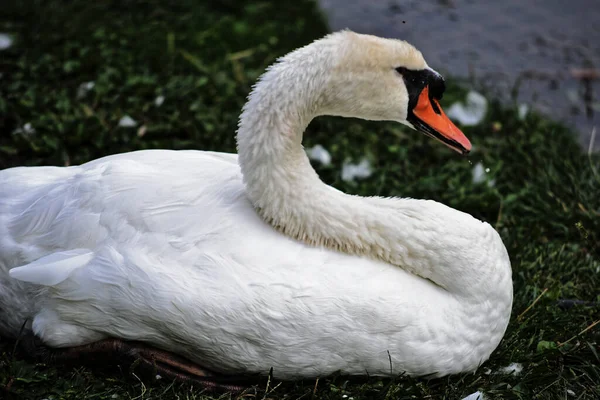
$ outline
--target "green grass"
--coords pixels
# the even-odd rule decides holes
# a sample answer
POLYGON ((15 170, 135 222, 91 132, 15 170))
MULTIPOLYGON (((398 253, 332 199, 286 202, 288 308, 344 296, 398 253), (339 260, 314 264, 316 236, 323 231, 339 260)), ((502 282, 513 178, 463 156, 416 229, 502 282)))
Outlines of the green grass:
MULTIPOLYGON (((476 373, 431 380, 402 377, 393 380, 332 378, 319 380, 314 398, 458 399, 479 389, 493 399, 595 399, 600 397, 599 325, 578 335, 600 317, 599 307, 575 306, 566 310, 557 306, 563 298, 600 302, 600 159, 582 154, 570 130, 532 113, 520 121, 514 108, 492 102, 487 118, 479 126, 463 129, 477 148, 467 160, 434 141, 398 125, 321 117, 310 125, 305 145, 323 144, 333 155, 332 166, 316 167, 323 180, 345 191, 357 194, 432 198, 491 222, 502 235, 512 260, 515 295, 513 316, 504 340, 489 360, 476 373), (354 184, 340 180, 341 164, 347 159, 356 160, 367 156, 375 168, 373 176, 354 184), (479 161, 489 170, 488 177, 495 185, 472 183, 472 166, 479 161), (517 376, 494 373, 512 362, 523 363, 523 372, 517 376), (538 302, 520 318, 516 318, 543 293, 538 302)), ((4 0, 0 17, 0 32, 13 33, 14 45, 0 53, 0 169, 20 165, 73 165, 108 154, 146 148, 204 149, 233 152, 238 113, 252 84, 266 66, 277 57, 322 35, 328 30, 312 1, 279 2, 222 0, 218 2, 186 1, 60 1, 4 0), (119 128, 118 121, 126 114, 138 122, 135 128, 119 128), (84 94, 79 88, 82 83, 93 81, 95 86, 84 94), (36 130, 29 133, 17 130, 27 124, 36 130), (156 96, 165 96, 163 105, 155 105, 156 96)), ((200 399, 206 396, 193 386, 166 382, 140 381, 126 369, 33 364, 12 351, 15 343, 4 339, 0 343, 0 398, 19 399, 200 399)), ((316 381, 267 385, 264 379, 255 390, 256 398, 312 398, 316 381)), ((464 96, 464 89, 451 80, 444 105, 464 96)))

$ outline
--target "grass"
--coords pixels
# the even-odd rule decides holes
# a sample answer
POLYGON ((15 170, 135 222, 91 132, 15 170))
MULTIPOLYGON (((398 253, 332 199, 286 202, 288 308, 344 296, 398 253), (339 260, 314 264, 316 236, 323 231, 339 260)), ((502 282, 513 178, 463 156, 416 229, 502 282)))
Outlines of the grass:
MULTIPOLYGON (((511 256, 515 291, 513 316, 503 342, 477 373, 430 380, 401 377, 391 380, 346 378, 340 375, 321 380, 279 384, 261 381, 251 396, 270 399, 297 398, 459 399, 479 389, 492 399, 595 399, 600 397, 599 325, 592 326, 600 317, 599 306, 574 305, 567 300, 600 302, 600 158, 582 154, 571 131, 532 112, 521 121, 515 108, 492 102, 486 120, 477 126, 463 129, 477 148, 468 159, 459 157, 438 143, 397 125, 322 117, 310 125, 304 144, 323 144, 334 157, 330 167, 315 166, 323 180, 349 193, 432 198, 491 222, 501 234, 511 256), (370 178, 353 183, 341 181, 341 163, 367 157, 376 170, 370 178), (479 161, 489 170, 484 183, 472 183, 473 165, 479 161), (515 376, 495 373, 512 362, 522 363, 523 371, 515 376)), ((149 148, 202 149, 233 152, 237 116, 254 80, 273 59, 324 34, 328 29, 311 1, 280 2, 223 0, 219 2, 138 0, 62 1, 4 0, 0 17, 0 31, 13 34, 14 46, 0 53, 0 169, 20 165, 73 165, 112 153, 149 148), (137 122, 136 127, 119 127, 119 120, 127 115, 137 122)), ((77 367, 35 364, 13 352, 13 341, 1 340, 0 345, 0 397, 11 399, 202 399, 211 397, 190 385, 143 381, 121 368, 77 367)), ((444 104, 464 97, 464 89, 451 80, 444 104)))

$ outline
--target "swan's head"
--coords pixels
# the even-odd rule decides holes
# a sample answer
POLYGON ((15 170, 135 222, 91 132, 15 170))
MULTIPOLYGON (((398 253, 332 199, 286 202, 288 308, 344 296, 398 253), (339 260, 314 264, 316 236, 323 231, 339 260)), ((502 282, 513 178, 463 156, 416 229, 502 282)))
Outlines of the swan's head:
POLYGON ((323 114, 360 118, 370 120, 390 120, 402 123, 442 142, 451 148, 463 154, 468 153, 471 149, 471 144, 465 136, 450 120, 443 111, 439 103, 445 90, 444 78, 428 66, 420 51, 405 41, 382 38, 345 31, 329 35, 321 41, 325 46, 320 50, 329 55, 331 61, 327 75, 327 81, 322 93, 323 114))

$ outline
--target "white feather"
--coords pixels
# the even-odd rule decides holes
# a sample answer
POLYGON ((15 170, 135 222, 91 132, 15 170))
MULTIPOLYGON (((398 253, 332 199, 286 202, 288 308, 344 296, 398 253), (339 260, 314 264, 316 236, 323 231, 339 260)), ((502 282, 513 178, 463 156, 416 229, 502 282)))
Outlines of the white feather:
POLYGON ((93 253, 88 250, 82 249, 71 250, 54 253, 39 259, 29 264, 9 270, 12 278, 31 283, 48 286, 54 286, 66 280, 75 270, 84 266, 92 259, 93 253))

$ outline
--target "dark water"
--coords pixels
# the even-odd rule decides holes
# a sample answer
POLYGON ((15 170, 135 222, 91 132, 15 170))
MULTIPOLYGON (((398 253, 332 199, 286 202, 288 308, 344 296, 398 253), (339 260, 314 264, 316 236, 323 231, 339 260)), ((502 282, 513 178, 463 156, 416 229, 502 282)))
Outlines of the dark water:
POLYGON ((593 80, 573 76, 572 69, 592 69, 600 74, 600 0, 352 0, 319 0, 333 30, 348 28, 359 32, 404 39, 421 49, 430 66, 451 75, 470 78, 476 87, 486 87, 492 94, 510 102, 525 103, 551 117, 575 128, 579 133, 580 142, 585 149, 589 147, 592 130, 595 126, 597 131, 594 149, 600 151, 600 76, 593 80))

